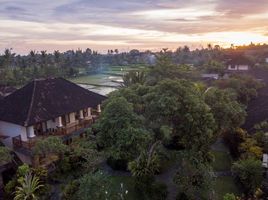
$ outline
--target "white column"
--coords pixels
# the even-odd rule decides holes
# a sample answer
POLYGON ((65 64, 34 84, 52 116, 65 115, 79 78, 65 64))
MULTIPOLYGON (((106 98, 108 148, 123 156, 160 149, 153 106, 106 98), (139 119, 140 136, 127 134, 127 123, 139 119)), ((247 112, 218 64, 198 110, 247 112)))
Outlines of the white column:
POLYGON ((84 117, 83 110, 80 110, 80 119, 83 119, 84 117))
POLYGON ((101 107, 99 103, 97 107, 97 112, 101 113, 99 112, 101 112, 101 107))
POLYGON ((26 128, 27 132, 27 136, 30 138, 36 137, 35 136, 34 131, 34 127, 32 126, 30 126, 26 128))
POLYGON ((91 117, 91 108, 88 108, 88 117, 91 117))
POLYGON ((61 116, 56 119, 57 127, 62 127, 63 126, 62 123, 62 117, 61 116))

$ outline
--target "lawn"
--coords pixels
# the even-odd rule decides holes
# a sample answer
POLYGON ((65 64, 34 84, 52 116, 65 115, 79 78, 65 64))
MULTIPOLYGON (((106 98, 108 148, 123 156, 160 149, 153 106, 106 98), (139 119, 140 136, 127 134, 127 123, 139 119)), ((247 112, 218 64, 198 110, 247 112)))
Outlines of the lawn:
POLYGON ((232 159, 229 153, 228 152, 216 151, 212 151, 212 153, 215 159, 212 165, 212 166, 215 172, 216 171, 229 171, 231 167, 232 161, 232 159))
POLYGON ((227 177, 220 177, 216 178, 215 184, 215 188, 214 188, 216 196, 215 200, 223 200, 224 195, 227 193, 232 193, 236 195, 240 195, 241 193, 237 183, 235 181, 233 177, 225 176, 227 177))

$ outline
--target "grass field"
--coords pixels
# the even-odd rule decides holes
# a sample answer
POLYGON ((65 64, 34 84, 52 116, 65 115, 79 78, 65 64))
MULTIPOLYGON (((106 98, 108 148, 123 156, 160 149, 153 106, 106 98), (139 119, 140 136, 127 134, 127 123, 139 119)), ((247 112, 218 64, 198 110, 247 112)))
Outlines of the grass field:
MULTIPOLYGON (((233 161, 233 160, 229 152, 229 149, 225 146, 223 142, 218 142, 214 144, 216 144, 216 149, 214 145, 214 150, 212 150, 212 153, 214 157, 214 161, 212 165, 214 172, 230 172, 233 161)), ((227 193, 232 193, 239 196, 240 192, 241 194, 239 186, 234 179, 234 177, 230 176, 219 176, 218 178, 217 176, 214 184, 213 189, 215 193, 215 200, 223 200, 224 195, 227 193)))
POLYGON ((216 199, 214 200, 223 200, 224 195, 227 193, 232 193, 236 195, 242 194, 241 193, 237 183, 235 181, 233 177, 228 177, 228 176, 226 177, 220 177, 216 178, 215 186, 214 188, 216 196, 216 199))
POLYGON ((213 154, 215 159, 212 165, 212 166, 215 172, 216 171, 229 171, 231 167, 232 161, 232 159, 229 153, 227 152, 213 151, 212 154, 213 154))

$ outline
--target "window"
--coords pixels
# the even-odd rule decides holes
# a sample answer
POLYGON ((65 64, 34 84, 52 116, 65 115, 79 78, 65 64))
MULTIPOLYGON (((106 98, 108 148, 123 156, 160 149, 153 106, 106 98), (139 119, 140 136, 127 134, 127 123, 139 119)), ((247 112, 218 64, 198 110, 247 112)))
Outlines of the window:
POLYGON ((231 65, 231 69, 235 69, 237 67, 235 65, 231 65))

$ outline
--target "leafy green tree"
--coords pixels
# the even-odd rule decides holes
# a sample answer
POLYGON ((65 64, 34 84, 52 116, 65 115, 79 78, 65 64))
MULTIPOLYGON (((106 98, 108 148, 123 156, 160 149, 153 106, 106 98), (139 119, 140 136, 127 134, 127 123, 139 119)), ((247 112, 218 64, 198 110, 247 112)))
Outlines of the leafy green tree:
POLYGON ((259 147, 256 140, 252 138, 247 138, 239 145, 239 149, 242 158, 248 158, 252 157, 257 159, 261 159, 263 154, 263 151, 261 147, 259 147))
POLYGON ((238 101, 246 105, 247 105, 249 101, 253 98, 256 98, 258 94, 257 92, 258 90, 259 89, 264 86, 264 84, 257 80, 249 76, 244 76, 234 75, 228 79, 220 80, 216 81, 216 85, 221 88, 223 89, 227 89, 228 88, 233 90, 236 92, 238 99, 238 101))
POLYGON ((9 149, 5 147, 1 146, 0 147, 0 165, 2 165, 8 163, 12 161, 12 157, 9 149))
POLYGON ((98 122, 97 126, 99 130, 98 137, 99 144, 106 149, 109 156, 116 160, 123 160, 128 162, 134 160, 139 154, 140 150, 144 148, 150 137, 147 131, 143 127, 141 119, 133 112, 133 108, 132 104, 128 103, 126 99, 122 97, 112 97, 114 98, 109 98, 104 107, 104 109, 98 122))
POLYGON ((234 163, 232 167, 232 171, 236 176, 243 186, 247 195, 249 196, 254 194, 254 193, 261 185, 263 179, 262 175, 263 173, 262 164, 260 160, 257 160, 253 158, 247 158, 249 159, 241 160, 240 160, 234 163))
POLYGON ((235 195, 231 193, 228 193, 224 195, 223 200, 236 200, 236 196, 235 195))
POLYGON ((220 62, 219 62, 216 60, 210 60, 205 64, 204 64, 203 68, 207 71, 205 72, 212 73, 217 73, 221 76, 223 76, 226 68, 224 64, 220 62))
POLYGON ((211 191, 212 184, 213 182, 214 176, 213 176, 211 167, 205 162, 204 162, 191 152, 186 152, 183 154, 183 158, 179 170, 174 178, 174 182, 178 185, 179 189, 179 195, 178 193, 179 198, 183 199, 194 200, 201 195, 204 191, 209 192, 211 191))
POLYGON ((152 85, 154 85, 161 81, 165 79, 173 79, 178 78, 193 79, 199 76, 198 75, 197 73, 194 69, 187 65, 182 64, 180 65, 174 64, 172 61, 170 53, 166 51, 162 51, 157 57, 157 61, 155 65, 149 70, 147 77, 147 84, 152 85))
POLYGON ((208 151, 210 144, 215 133, 215 122, 213 116, 199 91, 192 82, 184 80, 164 80, 150 90, 146 97, 147 104, 146 105, 146 118, 151 120, 155 125, 160 127, 167 124, 171 129, 171 136, 175 141, 177 145, 181 145, 188 150, 192 150, 206 154, 208 151))
POLYGON ((217 125, 219 132, 224 132, 241 126, 244 122, 246 114, 245 109, 245 107, 237 102, 236 97, 234 94, 230 93, 230 91, 226 90, 222 90, 215 88, 210 88, 205 94, 205 101, 210 107, 217 125))
POLYGON ((124 86, 130 86, 134 84, 144 84, 146 80, 146 75, 145 71, 129 71, 129 72, 123 75, 123 82, 124 86))
POLYGON ((37 200, 38 198, 37 193, 39 189, 43 187, 43 186, 40 181, 38 177, 29 173, 25 175, 23 180, 20 182, 20 186, 18 186, 16 187, 15 196, 14 200, 37 200))
POLYGON ((54 137, 53 136, 46 138, 42 140, 37 141, 36 145, 35 145, 33 150, 34 152, 34 154, 39 155, 47 156, 50 154, 60 154, 64 153, 67 149, 67 146, 63 144, 62 140, 58 137, 54 137))
POLYGON ((98 151, 96 141, 86 138, 80 139, 82 138, 79 139, 74 141, 73 142, 70 146, 70 160, 72 164, 72 168, 78 168, 86 171, 87 173, 95 171, 100 163, 105 159, 105 156, 103 152, 98 151))
POLYGON ((143 115, 145 111, 145 103, 146 105, 145 97, 149 91, 151 87, 149 86, 137 84, 133 85, 132 85, 129 87, 121 88, 120 90, 113 92, 110 95, 110 97, 124 97, 127 101, 133 105, 133 109, 135 113, 139 115, 143 115))
POLYGON ((77 193, 77 197, 79 197, 78 199, 84 200, 93 199, 97 200, 106 199, 110 198, 110 183, 107 175, 100 171, 99 171, 95 173, 85 174, 79 181, 79 187, 77 193))
POLYGON ((223 138, 225 142, 229 148, 231 153, 233 156, 234 157, 238 158, 240 155, 239 149, 239 145, 245 141, 247 137, 247 132, 244 130, 240 128, 236 128, 235 130, 231 130, 226 132, 223 134, 223 138))

